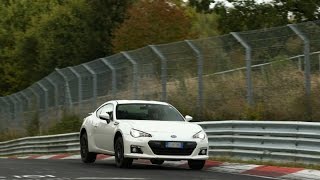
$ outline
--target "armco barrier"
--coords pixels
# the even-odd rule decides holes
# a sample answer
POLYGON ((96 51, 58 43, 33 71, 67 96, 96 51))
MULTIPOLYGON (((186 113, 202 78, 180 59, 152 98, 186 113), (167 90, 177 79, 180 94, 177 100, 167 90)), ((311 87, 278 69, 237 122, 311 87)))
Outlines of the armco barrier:
POLYGON ((45 136, 39 136, 22 138, 14 140, 4 142, 0 142, 0 156, 20 155, 25 154, 43 154, 58 153, 79 152, 80 147, 79 146, 79 133, 67 133, 69 134, 64 134, 45 136))
MULTIPOLYGON (((296 162, 309 163, 320 163, 320 123, 307 122, 265 121, 211 121, 197 123, 203 127, 207 134, 209 139, 209 151, 211 156, 225 156, 247 160, 270 161, 296 162)), ((0 156, 5 156, 21 154, 40 153, 79 152, 79 133, 70 133, 64 134, 48 136, 29 137, 5 142, 0 142, 0 156)))
POLYGON ((228 156, 234 158, 249 160, 268 161, 294 162, 309 163, 320 163, 320 123, 307 122, 265 121, 218 121, 216 122, 203 122, 199 123, 205 130, 209 138, 209 151, 211 156, 228 156))

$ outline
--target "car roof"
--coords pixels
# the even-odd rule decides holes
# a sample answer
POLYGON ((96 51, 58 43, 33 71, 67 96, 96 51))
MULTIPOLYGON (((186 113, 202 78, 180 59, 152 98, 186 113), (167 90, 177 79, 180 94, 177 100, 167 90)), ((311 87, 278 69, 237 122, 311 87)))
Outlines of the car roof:
POLYGON ((114 100, 118 103, 116 104, 141 104, 139 103, 145 104, 143 103, 148 104, 157 104, 168 105, 168 103, 159 101, 143 100, 114 100))

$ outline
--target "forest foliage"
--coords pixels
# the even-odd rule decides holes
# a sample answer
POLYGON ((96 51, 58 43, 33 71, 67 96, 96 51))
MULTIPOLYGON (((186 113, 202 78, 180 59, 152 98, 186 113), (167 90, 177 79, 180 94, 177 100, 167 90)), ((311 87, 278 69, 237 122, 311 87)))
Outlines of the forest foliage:
POLYGON ((72 0, 65 1, 61 0, 0 0, 0 96, 4 96, 21 90, 49 74, 56 68, 61 68, 86 62, 122 51, 135 49, 150 44, 167 43, 187 39, 201 38, 223 34, 235 31, 242 31, 283 25, 287 24, 319 19, 320 15, 319 9, 320 1, 316 0, 275 0, 258 4, 255 0, 229 0, 225 1, 209 0, 191 0, 187 1, 177 0, 72 0), (231 2, 232 6, 226 4, 231 2))

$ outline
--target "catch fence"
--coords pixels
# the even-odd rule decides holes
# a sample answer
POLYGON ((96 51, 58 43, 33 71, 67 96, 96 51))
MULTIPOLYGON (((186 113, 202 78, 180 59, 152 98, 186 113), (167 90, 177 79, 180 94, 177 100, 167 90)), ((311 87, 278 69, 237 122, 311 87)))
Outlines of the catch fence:
POLYGON ((45 129, 51 126, 65 114, 76 114, 82 117, 95 109, 102 103, 112 99, 141 99, 167 101, 175 106, 184 114, 192 115, 197 120, 248 119, 299 120, 307 121, 320 119, 320 111, 312 110, 320 107, 320 54, 320 20, 298 24, 294 24, 266 29, 232 33, 220 36, 202 39, 190 40, 158 45, 151 45, 135 50, 123 52, 75 66, 58 69, 26 89, 4 97, 0 97, 0 129, 17 128, 23 128, 34 118, 40 118, 41 128, 45 129))

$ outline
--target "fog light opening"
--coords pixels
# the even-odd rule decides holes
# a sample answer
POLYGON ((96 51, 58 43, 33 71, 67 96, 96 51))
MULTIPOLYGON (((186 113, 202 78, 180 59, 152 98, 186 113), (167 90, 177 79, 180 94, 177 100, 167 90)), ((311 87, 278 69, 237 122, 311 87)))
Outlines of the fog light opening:
POLYGON ((207 155, 207 149, 201 149, 199 153, 199 155, 207 155))
POLYGON ((131 148, 131 153, 135 153, 142 154, 143 153, 141 149, 141 147, 133 145, 132 144, 130 150, 131 148))
POLYGON ((135 147, 133 147, 132 150, 133 153, 136 153, 137 152, 137 148, 135 147))

